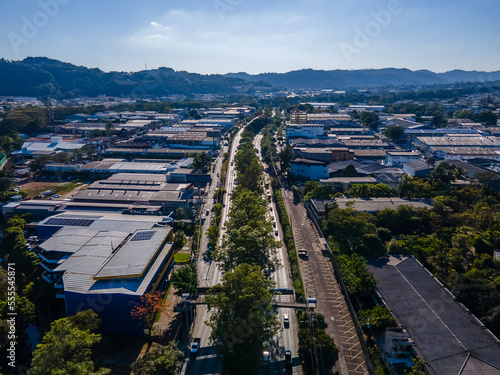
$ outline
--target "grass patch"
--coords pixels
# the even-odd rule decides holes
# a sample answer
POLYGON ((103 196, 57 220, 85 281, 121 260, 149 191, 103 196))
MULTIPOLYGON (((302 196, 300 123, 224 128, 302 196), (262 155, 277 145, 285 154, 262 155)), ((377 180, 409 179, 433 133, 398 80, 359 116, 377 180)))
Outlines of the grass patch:
POLYGON ((83 185, 83 182, 77 181, 72 181, 74 182, 69 182, 55 187, 52 189, 54 194, 64 194, 69 192, 73 190, 78 187, 83 185))
POLYGON ((21 185, 21 190, 25 191, 28 196, 33 198, 37 196, 41 193, 48 190, 52 190, 52 194, 58 194, 62 195, 71 191, 77 187, 81 186, 85 183, 78 181, 74 181, 65 183, 53 182, 48 182, 34 181, 21 185))
POLYGON ((180 263, 185 263, 189 261, 190 261, 190 257, 191 257, 189 253, 177 253, 173 255, 175 256, 174 257, 175 263, 179 264, 180 263))

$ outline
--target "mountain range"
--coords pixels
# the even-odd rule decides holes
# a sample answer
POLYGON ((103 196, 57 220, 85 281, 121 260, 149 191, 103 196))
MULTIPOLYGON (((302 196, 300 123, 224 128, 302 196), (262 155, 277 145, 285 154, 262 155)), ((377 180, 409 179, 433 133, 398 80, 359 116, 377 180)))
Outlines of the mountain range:
POLYGON ((95 97, 99 95, 139 98, 159 97, 179 94, 189 96, 196 94, 211 94, 228 95, 253 94, 257 91, 275 91, 281 89, 311 89, 315 90, 328 89, 341 90, 397 86, 419 86, 439 84, 449 84, 459 82, 479 82, 500 80, 500 71, 489 72, 454 70, 443 73, 437 73, 427 70, 398 69, 394 68, 358 70, 319 70, 307 69, 292 71, 285 73, 265 73, 253 75, 244 72, 236 73, 206 75, 175 70, 163 67, 157 69, 134 72, 105 72, 99 69, 83 67, 44 57, 29 57, 19 61, 10 61, 0 58, 0 96, 46 96, 50 93, 54 97, 95 97))
POLYGON ((400 86, 405 85, 418 86, 440 84, 449 84, 459 82, 479 82, 500 80, 500 71, 489 72, 475 71, 454 70, 443 73, 437 73, 427 70, 420 70, 414 71, 407 69, 386 68, 384 69, 349 70, 320 70, 306 69, 293 71, 285 73, 267 73, 252 75, 243 72, 226 74, 230 77, 239 78, 249 81, 263 81, 279 87, 285 87, 289 89, 331 89, 340 90, 370 88, 389 86, 400 86))

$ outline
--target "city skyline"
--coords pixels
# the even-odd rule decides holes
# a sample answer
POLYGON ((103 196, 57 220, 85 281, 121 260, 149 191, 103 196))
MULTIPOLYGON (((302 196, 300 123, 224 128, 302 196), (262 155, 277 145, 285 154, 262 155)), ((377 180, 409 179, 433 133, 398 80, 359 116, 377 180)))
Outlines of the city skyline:
POLYGON ((413 70, 428 69, 437 73, 456 69, 493 71, 500 69, 500 51, 491 48, 500 29, 493 19, 500 9, 500 4, 487 1, 460 0, 449 4, 436 4, 430 1, 394 0, 375 1, 359 0, 349 2, 318 0, 314 1, 274 2, 234 0, 194 1, 187 5, 177 1, 168 2, 152 1, 140 5, 129 2, 108 1, 104 4, 91 0, 84 3, 68 0, 42 0, 22 2, 3 2, 0 20, 2 58, 20 60, 28 56, 43 56, 108 71, 135 71, 163 66, 205 74, 245 71, 252 74, 268 72, 284 72, 307 68, 327 70, 341 69, 406 68, 413 70))

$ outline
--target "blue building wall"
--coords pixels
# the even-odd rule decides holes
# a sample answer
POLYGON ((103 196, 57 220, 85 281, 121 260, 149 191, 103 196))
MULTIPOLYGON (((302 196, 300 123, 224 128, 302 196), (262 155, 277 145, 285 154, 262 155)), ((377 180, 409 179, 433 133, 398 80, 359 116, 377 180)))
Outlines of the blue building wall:
POLYGON ((299 176, 311 180, 316 180, 328 178, 328 166, 316 165, 308 165, 295 163, 294 164, 292 160, 290 172, 295 176, 299 176))
POLYGON ((144 335, 144 331, 140 324, 141 322, 137 319, 133 319, 131 315, 131 310, 134 304, 140 302, 139 296, 122 294, 86 294, 71 292, 65 292, 66 307, 67 315, 71 316, 88 309, 92 309, 98 314, 102 321, 100 329, 101 333, 131 336, 137 336, 139 337, 144 335))

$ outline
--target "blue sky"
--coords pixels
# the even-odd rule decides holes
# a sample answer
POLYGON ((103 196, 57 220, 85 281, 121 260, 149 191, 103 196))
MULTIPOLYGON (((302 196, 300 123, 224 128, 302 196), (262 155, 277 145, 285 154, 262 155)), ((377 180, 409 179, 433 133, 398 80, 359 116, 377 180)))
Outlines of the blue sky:
POLYGON ((454 69, 500 71, 500 48, 498 48, 500 1, 492 0, 287 0, 143 0, 0 0, 0 57, 16 61, 27 56, 44 56, 103 70, 135 71, 163 66, 200 73, 220 73, 244 71, 251 73, 270 72, 284 72, 303 68, 324 69, 357 69, 393 67, 415 69, 427 69, 440 72, 454 69))

